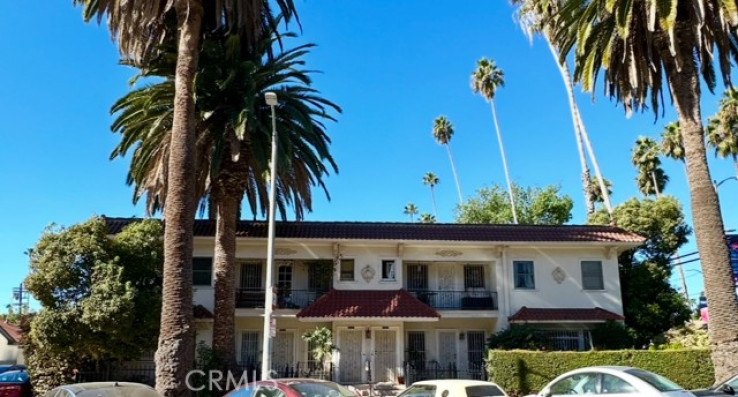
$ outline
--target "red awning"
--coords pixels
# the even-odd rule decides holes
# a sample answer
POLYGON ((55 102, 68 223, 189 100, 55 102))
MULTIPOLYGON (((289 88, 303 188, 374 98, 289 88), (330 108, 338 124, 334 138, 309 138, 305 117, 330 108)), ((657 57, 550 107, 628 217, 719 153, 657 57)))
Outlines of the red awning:
POLYGON ((510 322, 516 323, 525 322, 603 322, 608 320, 621 321, 625 320, 623 316, 598 307, 592 308, 528 308, 524 306, 513 315, 509 317, 510 322))
POLYGON ((441 317, 434 309, 417 299, 405 290, 362 290, 354 291, 333 289, 302 310, 297 314, 297 318, 319 318, 323 319, 348 318, 410 318, 436 320, 441 317))

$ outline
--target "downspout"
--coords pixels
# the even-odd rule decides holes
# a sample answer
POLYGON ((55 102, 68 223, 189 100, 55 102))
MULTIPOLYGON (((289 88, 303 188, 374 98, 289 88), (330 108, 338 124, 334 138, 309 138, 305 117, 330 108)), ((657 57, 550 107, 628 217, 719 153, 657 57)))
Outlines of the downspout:
POLYGON ((505 286, 505 312, 506 320, 511 314, 511 294, 510 292, 511 288, 509 268, 507 258, 507 246, 502 246, 502 265, 504 270, 505 276, 504 284, 505 286))

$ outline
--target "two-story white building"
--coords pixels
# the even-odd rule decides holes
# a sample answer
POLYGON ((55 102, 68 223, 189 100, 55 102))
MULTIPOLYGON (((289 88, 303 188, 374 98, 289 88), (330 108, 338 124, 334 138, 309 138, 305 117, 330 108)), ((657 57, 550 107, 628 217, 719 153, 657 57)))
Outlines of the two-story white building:
MULTIPOLYGON (((581 350, 589 348, 589 328, 607 320, 624 320, 617 262, 618 254, 642 243, 642 237, 611 226, 541 226, 343 222, 277 222, 274 282, 277 290, 276 335, 273 340, 273 369, 298 368, 300 376, 316 366, 302 335, 322 325, 331 329, 338 349, 332 356, 333 379, 346 383, 402 381, 404 377, 482 377, 485 340, 491 334, 520 322, 544 329, 561 349, 581 350)), ((245 368, 259 368, 263 333, 267 223, 241 221, 237 228, 236 359, 245 368)), ((209 344, 214 296, 212 268, 215 223, 198 219, 195 226, 193 273, 199 339, 209 344)), ((111 232, 116 233, 132 219, 107 218, 111 232)))

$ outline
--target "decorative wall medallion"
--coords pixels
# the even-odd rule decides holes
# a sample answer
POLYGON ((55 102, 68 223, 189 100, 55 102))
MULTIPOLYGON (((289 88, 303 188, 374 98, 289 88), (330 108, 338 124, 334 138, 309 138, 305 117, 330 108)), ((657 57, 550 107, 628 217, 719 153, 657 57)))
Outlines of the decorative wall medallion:
POLYGON ((282 247, 278 248, 275 248, 275 254, 278 255, 292 255, 296 253, 297 253, 297 251, 291 248, 287 248, 282 247))
POLYGON ((565 272, 559 267, 556 267, 552 272, 553 279, 559 284, 560 284, 565 280, 566 276, 565 272))
POLYGON ((364 280, 368 283, 374 278, 376 272, 375 271, 370 265, 367 265, 362 269, 361 274, 364 280))
POLYGON ((449 250, 440 250, 435 253, 435 255, 443 257, 455 257, 459 256, 463 254, 462 252, 456 250, 452 250, 448 249, 449 250))

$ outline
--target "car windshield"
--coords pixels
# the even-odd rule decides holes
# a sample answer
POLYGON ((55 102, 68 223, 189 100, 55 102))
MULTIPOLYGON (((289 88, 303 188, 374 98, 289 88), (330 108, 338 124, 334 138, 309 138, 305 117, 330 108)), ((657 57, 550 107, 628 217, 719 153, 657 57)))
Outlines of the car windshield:
POLYGON ((355 395, 352 391, 342 387, 337 384, 325 382, 306 382, 302 383, 293 383, 289 386, 305 397, 354 397, 355 395))
POLYGON ((670 380, 660 375, 650 372, 637 369, 631 369, 624 371, 627 373, 636 377, 649 384, 658 390, 662 392, 675 391, 679 390, 683 390, 683 388, 677 384, 670 380))
POLYGON ((436 387, 431 385, 415 385, 407 389, 402 393, 401 393, 399 397, 434 397, 435 395, 436 387))
POLYGON ((0 382, 4 383, 11 382, 18 383, 22 383, 27 381, 29 377, 27 373, 23 372, 8 372, 0 374, 0 382))
POLYGON ((735 376, 719 386, 718 387, 718 388, 726 386, 729 386, 735 390, 738 390, 738 375, 735 376))
POLYGON ((505 395, 500 388, 490 385, 482 385, 478 386, 470 386, 466 387, 466 391, 467 397, 488 397, 503 396, 505 395))

